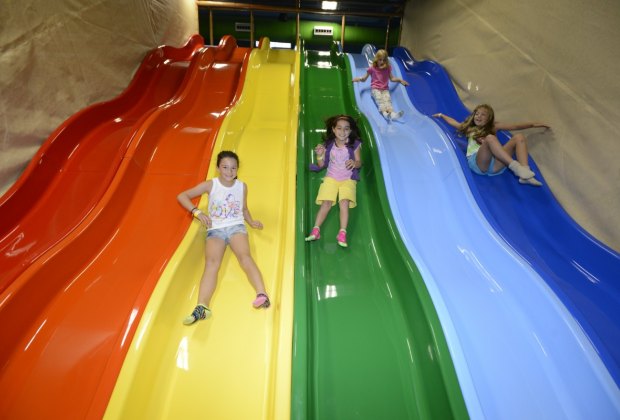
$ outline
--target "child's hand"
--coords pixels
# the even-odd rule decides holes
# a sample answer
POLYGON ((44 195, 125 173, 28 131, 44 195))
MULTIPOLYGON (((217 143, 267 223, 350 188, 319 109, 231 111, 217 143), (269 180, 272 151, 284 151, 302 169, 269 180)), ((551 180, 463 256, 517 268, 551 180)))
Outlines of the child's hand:
POLYGON ((549 129, 551 128, 548 124, 540 122, 535 122, 532 124, 533 128, 542 128, 549 129))
POLYGON ((355 161, 352 159, 348 159, 350 160, 345 161, 345 165, 346 169, 351 170, 355 168, 355 161))
POLYGON ((325 153, 325 146, 322 144, 318 144, 314 149, 318 159, 324 157, 325 153))
POLYGON ((255 229, 261 230, 263 229, 263 225, 260 221, 254 220, 248 223, 251 227, 255 229))
POLYGON ((407 81, 403 80, 401 80, 401 84, 405 86, 408 86, 409 84, 407 81))
POLYGON ((204 213, 200 211, 199 211, 193 216, 201 222, 201 224, 207 228, 211 228, 212 222, 209 216, 208 216, 204 213))

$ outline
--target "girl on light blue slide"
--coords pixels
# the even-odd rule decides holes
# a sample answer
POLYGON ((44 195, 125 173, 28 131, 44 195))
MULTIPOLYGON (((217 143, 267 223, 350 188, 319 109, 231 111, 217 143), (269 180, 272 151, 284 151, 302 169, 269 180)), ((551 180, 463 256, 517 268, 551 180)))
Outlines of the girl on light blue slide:
POLYGON ((389 90, 389 81, 400 83, 406 87, 409 83, 402 79, 393 76, 389 62, 386 50, 380 48, 376 53, 371 65, 364 76, 353 78, 352 82, 362 82, 366 81, 368 77, 371 77, 371 93, 382 115, 389 121, 400 118, 404 113, 402 110, 398 112, 394 111, 389 90))

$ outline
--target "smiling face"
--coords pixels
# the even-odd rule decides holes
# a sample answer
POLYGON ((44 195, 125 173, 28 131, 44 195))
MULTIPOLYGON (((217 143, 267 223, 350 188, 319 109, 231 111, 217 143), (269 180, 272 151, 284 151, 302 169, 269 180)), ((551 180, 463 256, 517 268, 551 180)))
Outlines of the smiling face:
POLYGON ((220 182, 227 186, 231 186, 234 182, 237 176, 238 164, 236 159, 229 157, 225 157, 220 160, 218 167, 219 175, 220 182))
POLYGON ((475 110, 475 111, 473 120, 475 125, 478 127, 482 127, 486 125, 489 121, 491 116, 489 110, 484 107, 480 107, 475 110))
POLYGON ((339 119, 336 123, 332 129, 336 138, 339 143, 345 143, 347 140, 351 132, 351 127, 349 121, 345 119, 339 119))

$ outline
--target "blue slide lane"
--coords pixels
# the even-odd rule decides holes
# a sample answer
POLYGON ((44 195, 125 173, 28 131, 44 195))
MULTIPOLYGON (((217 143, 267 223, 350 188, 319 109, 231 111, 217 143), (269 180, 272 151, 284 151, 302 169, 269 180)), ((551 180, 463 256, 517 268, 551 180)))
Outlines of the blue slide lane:
MULTIPOLYGON (((620 385, 620 255, 593 238, 571 218, 559 204, 542 178, 537 176, 545 185, 540 188, 519 185, 511 174, 490 178, 473 174, 467 166, 464 153, 466 140, 457 136, 454 129, 441 121, 437 121, 450 140, 451 148, 457 157, 468 184, 480 208, 491 225, 537 272, 571 312, 588 336, 616 383, 620 385)), ((416 62, 407 49, 398 47, 394 52, 395 59, 406 80, 411 84, 408 93, 412 102, 419 112, 426 115, 442 112, 462 121, 470 112, 462 103, 445 69, 436 62, 428 61, 416 62)), ((542 173, 530 157, 530 165, 538 175, 542 173)), ((501 142, 509 140, 506 132, 498 134, 501 142)))
MULTIPOLYGON (((370 94, 370 82, 354 84, 358 107, 368 119, 375 135, 390 205, 400 233, 429 290, 444 330, 470 416, 474 419, 493 418, 512 419, 535 418, 617 418, 620 414, 620 392, 589 340, 570 313, 539 275, 495 230, 487 221, 470 190, 449 138, 435 122, 415 109, 404 87, 391 84, 392 99, 396 109, 406 111, 402 120, 389 123, 379 114, 370 94)), ((367 45, 361 54, 348 54, 354 77, 363 75, 375 48, 367 45)), ((400 77, 399 67, 392 61, 394 73, 400 77)))

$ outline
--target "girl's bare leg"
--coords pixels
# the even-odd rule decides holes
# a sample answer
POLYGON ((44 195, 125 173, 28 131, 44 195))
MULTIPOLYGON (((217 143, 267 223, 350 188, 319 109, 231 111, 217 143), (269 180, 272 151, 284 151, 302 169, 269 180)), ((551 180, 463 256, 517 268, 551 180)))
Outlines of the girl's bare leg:
POLYGON ((205 259, 205 266, 199 289, 198 304, 202 304, 209 307, 210 301, 215 290, 217 282, 217 277, 222 260, 226 247, 225 241, 223 239, 211 237, 206 240, 205 259))
POLYGON ((516 160, 523 166, 528 166, 528 154, 526 137, 520 133, 515 135, 504 145, 504 149, 511 155, 516 152, 516 160))
POLYGON ((542 184, 534 178, 534 174, 530 169, 528 165, 528 158, 527 145, 525 136, 519 133, 512 137, 503 147, 495 135, 490 135, 485 138, 478 152, 477 159, 477 163, 481 170, 486 171, 490 163, 491 156, 495 156, 496 160, 494 165, 493 172, 497 172, 505 166, 509 166, 512 171, 519 177, 522 183, 526 183, 537 186, 542 184), (516 154, 518 165, 511 165, 515 160, 511 157, 516 154))
POLYGON ((261 273, 251 255, 250 250, 248 235, 239 233, 234 235, 230 239, 230 246, 241 266, 257 294, 261 293, 265 294, 265 287, 261 273))
POLYGON ((333 202, 331 201, 325 200, 327 201, 323 201, 317 213, 315 222, 314 226, 319 227, 322 225, 326 218, 332 206, 333 202))
POLYGON ((502 167, 507 166, 513 161, 512 154, 512 150, 514 150, 514 145, 509 142, 503 147, 495 135, 489 135, 484 138, 477 155, 477 162, 478 166, 481 170, 486 171, 490 163, 491 158, 493 155, 496 159, 495 167, 493 168, 493 172, 499 171, 502 167))
POLYGON ((340 213, 340 229, 342 230, 346 230, 348 225, 349 213, 349 200, 344 199, 339 201, 340 213))

